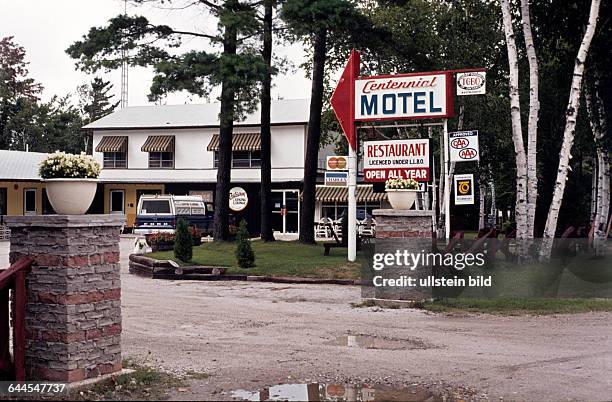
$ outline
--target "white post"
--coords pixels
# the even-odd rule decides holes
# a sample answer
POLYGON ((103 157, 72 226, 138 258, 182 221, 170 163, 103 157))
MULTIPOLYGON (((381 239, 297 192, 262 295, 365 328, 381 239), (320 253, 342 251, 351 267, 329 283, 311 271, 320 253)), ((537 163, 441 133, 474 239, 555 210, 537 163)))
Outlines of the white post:
POLYGON ((348 261, 352 262, 356 260, 356 194, 357 170, 357 155, 355 150, 349 145, 348 170, 348 261))
POLYGON ((448 132, 448 120, 444 118, 444 126, 443 130, 444 142, 444 154, 445 172, 444 195, 445 219, 445 235, 446 239, 450 239, 450 193, 451 189, 450 176, 450 160, 449 155, 448 132))

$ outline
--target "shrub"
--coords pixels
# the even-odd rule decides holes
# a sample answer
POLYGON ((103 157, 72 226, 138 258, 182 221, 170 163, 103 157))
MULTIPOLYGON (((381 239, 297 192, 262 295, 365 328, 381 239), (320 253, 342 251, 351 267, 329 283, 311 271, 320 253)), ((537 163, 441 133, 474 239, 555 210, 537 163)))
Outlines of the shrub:
POLYGON ((250 236, 248 231, 246 222, 243 219, 240 223, 237 233, 236 238, 237 245, 235 254, 237 259, 237 263, 239 267, 243 268, 247 268, 254 267, 255 256, 251 246, 250 236))
POLYGON ((183 219, 178 219, 177 225, 175 233, 174 253, 174 257, 184 262, 188 262, 192 259, 192 255, 193 241, 187 222, 183 219))
POLYGON ((39 174, 43 179, 64 178, 88 178, 95 179, 99 177, 100 171, 100 164, 91 156, 81 153, 80 155, 68 154, 62 152, 56 151, 41 162, 39 169, 39 174))

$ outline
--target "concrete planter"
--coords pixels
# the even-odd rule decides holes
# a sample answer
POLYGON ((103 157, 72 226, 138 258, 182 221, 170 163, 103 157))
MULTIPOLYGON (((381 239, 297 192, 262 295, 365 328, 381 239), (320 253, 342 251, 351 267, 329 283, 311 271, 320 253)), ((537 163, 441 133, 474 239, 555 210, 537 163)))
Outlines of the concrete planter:
POLYGON ((393 209, 400 210, 406 210, 411 209, 414 204, 418 190, 404 189, 388 189, 386 190, 388 197, 389 202, 393 209))
POLYGON ((93 201, 96 192, 98 179, 68 178, 57 178, 55 179, 49 179, 45 180, 47 194, 50 202, 56 213, 62 215, 82 215, 86 213, 93 201))

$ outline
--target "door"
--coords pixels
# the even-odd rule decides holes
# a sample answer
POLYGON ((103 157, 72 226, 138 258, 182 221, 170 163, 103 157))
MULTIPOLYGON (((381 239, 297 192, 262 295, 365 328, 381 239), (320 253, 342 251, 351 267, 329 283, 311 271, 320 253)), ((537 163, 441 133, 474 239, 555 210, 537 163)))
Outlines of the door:
POLYGON ((125 194, 124 190, 110 190, 110 214, 125 214, 125 194))
POLYGON ((37 190, 35 189, 24 189, 24 215, 35 215, 37 214, 36 207, 36 198, 37 190))
POLYGON ((272 190, 272 223, 274 232, 289 233, 299 233, 299 210, 300 206, 299 195, 299 190, 272 190))

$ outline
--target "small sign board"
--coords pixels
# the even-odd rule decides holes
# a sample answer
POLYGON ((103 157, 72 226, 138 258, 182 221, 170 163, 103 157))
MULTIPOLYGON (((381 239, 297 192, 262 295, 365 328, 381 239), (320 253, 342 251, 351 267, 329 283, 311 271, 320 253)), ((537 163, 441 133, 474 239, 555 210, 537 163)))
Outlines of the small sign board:
POLYGON ((326 165, 326 170, 335 171, 340 171, 347 170, 348 168, 348 157, 346 156, 327 156, 326 165))
POLYGON ((474 183, 474 179, 473 174, 458 174, 454 176, 454 187, 455 205, 474 205, 475 200, 474 183))
POLYGON ((326 171, 324 178, 324 184, 327 186, 346 187, 348 183, 348 172, 344 171, 326 171))
POLYGON ((364 181, 369 182, 383 182, 389 179, 413 179, 420 182, 427 182, 431 180, 430 171, 430 139, 411 139, 408 140, 370 141, 364 142, 363 149, 363 167, 364 181))
POLYGON ((473 95, 481 95, 486 93, 486 72, 482 71, 478 72, 471 72, 457 73, 456 78, 456 91, 458 96, 473 95))
POLYGON ((449 154, 451 162, 460 162, 479 161, 479 149, 478 130, 469 131, 449 132, 449 154))
POLYGON ((243 188, 239 187, 234 187, 230 190, 229 201, 229 206, 232 211, 238 212, 243 210, 247 207, 248 203, 248 197, 247 193, 243 188))

